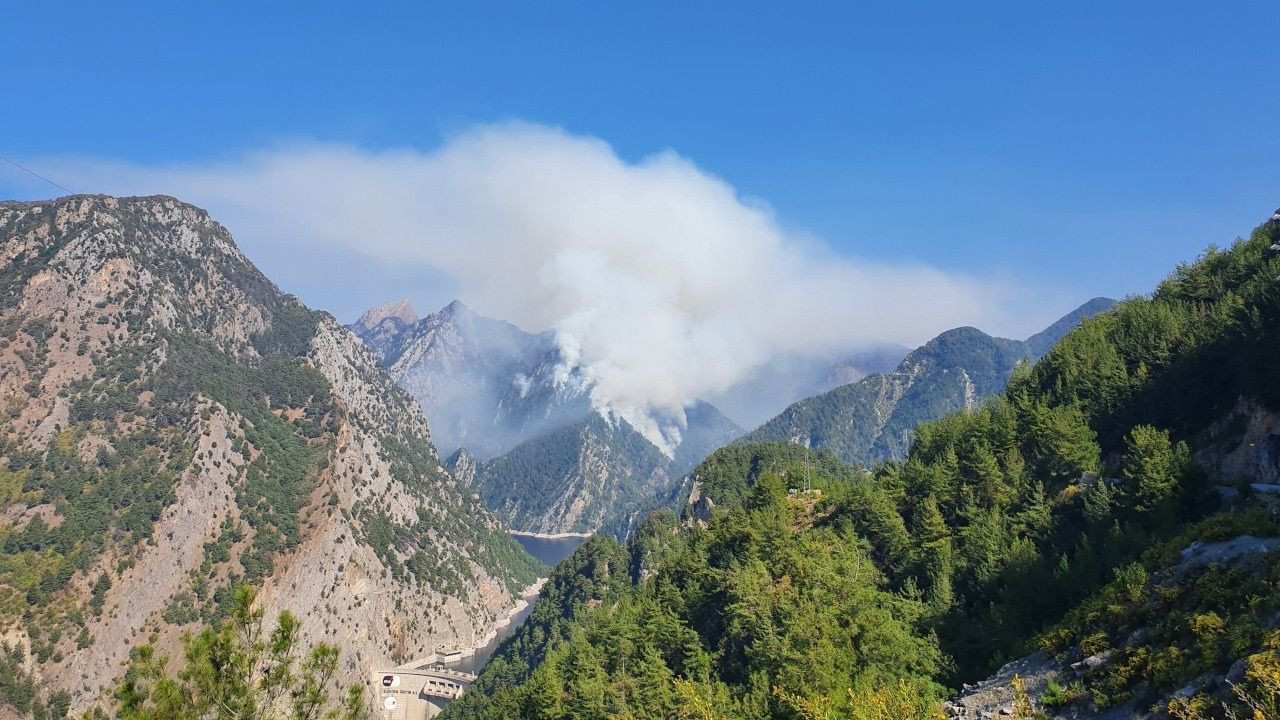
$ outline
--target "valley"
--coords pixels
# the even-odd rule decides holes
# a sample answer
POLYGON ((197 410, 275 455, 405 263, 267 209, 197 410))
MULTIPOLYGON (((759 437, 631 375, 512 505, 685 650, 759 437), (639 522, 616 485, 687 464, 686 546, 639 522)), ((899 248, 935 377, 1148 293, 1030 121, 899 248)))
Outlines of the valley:
POLYGON ((720 449, 697 467, 698 502, 649 517, 625 543, 592 538, 555 570, 535 611, 446 718, 549 717, 580 712, 649 717, 834 717, 1209 718, 1246 705, 1268 719, 1275 702, 1275 653, 1277 494, 1264 480, 1276 477, 1277 385, 1271 353, 1278 346, 1279 214, 1227 250, 1210 249, 1198 263, 1178 268, 1150 297, 1132 298, 1090 319, 1073 318, 1037 364, 1014 364, 1006 389, 992 399, 916 427, 907 456, 862 469, 828 449, 746 439, 720 449), (796 494, 800 476, 810 477, 820 496, 796 494))
POLYGON ((1280 3, 687 3, 67 3, 6 5, 0 143, 0 720, 1280 720, 1280 229, 1275 41, 1280 3))
MULTIPOLYGON (((296 639, 320 649, 330 677, 407 716, 551 718, 594 696, 610 714, 660 718, 705 705, 713 717, 781 717, 815 703, 854 712, 868 701, 920 716, 970 717, 1027 706, 1070 709, 1074 718, 1154 703, 1173 709, 1191 693, 1230 704, 1219 676, 1264 693, 1275 553, 1278 406, 1274 390, 1280 219, 1174 273, 1149 297, 1091 301, 1024 342, 960 327, 907 354, 891 373, 871 373, 794 405, 748 434, 708 403, 691 403, 674 420, 675 446, 658 446, 624 419, 592 408, 590 382, 572 388, 553 332, 532 335, 454 304, 421 320, 406 302, 371 310, 349 332, 274 288, 205 212, 167 197, 92 197, 0 205, 6 257, 2 352, 5 561, 0 567, 10 705, 34 713, 92 713, 135 684, 152 652, 183 653, 189 668, 205 661, 192 629, 303 617, 296 639), (1227 639, 1197 635, 1195 655, 1179 655, 1185 632, 1159 615, 1175 612, 1244 629, 1227 639), (463 446, 437 456, 427 417, 453 423, 452 440, 487 448, 484 460, 463 446), (1206 590, 1221 581, 1248 588, 1245 605, 1206 590), (365 682, 391 676, 422 696, 365 682), (256 617, 237 604, 252 589, 256 617), (1155 682, 1136 683, 1135 673, 1161 673, 1155 682)), ((128 702, 158 703, 151 690, 128 702)))

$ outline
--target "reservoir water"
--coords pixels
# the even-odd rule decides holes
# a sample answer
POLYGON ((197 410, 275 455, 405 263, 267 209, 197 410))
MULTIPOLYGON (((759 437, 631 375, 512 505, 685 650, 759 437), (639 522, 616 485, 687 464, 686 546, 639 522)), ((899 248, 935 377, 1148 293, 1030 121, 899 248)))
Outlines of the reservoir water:
MULTIPOLYGON (((513 535, 526 551, 545 564, 555 566, 565 559, 580 545, 585 541, 586 537, 545 538, 523 535, 513 535)), ((492 641, 477 650, 473 655, 445 664, 448 668, 477 675, 501 642, 516 631, 533 610, 535 603, 531 602, 528 606, 512 618, 511 622, 499 630, 492 641)))
POLYGON ((553 567, 563 561, 579 546, 588 538, 582 537, 561 537, 549 538, 518 534, 513 534, 514 538, 523 546, 526 551, 545 564, 553 567))
POLYGON ((454 662, 445 663, 446 667, 450 669, 473 674, 479 674, 486 662, 496 650, 499 644, 518 629, 533 610, 535 603, 531 602, 528 606, 515 615, 510 623, 499 630, 493 639, 487 644, 477 649, 475 653, 454 662))

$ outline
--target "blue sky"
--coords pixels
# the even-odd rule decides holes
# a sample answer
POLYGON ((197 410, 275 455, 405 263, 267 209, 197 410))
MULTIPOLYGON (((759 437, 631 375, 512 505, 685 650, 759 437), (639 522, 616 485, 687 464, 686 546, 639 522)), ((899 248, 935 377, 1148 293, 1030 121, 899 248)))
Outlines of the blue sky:
MULTIPOLYGON (((0 154, 39 166, 44 158, 79 156, 148 165, 201 164, 298 141, 429 151, 473 125, 517 118, 603 139, 628 161, 670 148, 748 196, 764 200, 787 227, 818 236, 842 254, 881 261, 914 262, 1045 291, 1032 316, 1049 318, 1090 296, 1145 292, 1177 262, 1247 231, 1280 204, 1279 56, 1274 49, 1280 6, 1272 3, 1096 2, 868 3, 596 3, 308 4, 48 3, 9 10, 0 49, 0 91, 7 105, 0 127, 0 154)), ((380 296, 406 294, 432 302, 429 274, 371 262, 359 266, 367 279, 340 288, 259 241, 245 248, 279 284, 345 319, 380 296)), ((0 198, 58 194, 2 168, 0 198)), ((353 266, 345 251, 317 253, 322 271, 353 266)))

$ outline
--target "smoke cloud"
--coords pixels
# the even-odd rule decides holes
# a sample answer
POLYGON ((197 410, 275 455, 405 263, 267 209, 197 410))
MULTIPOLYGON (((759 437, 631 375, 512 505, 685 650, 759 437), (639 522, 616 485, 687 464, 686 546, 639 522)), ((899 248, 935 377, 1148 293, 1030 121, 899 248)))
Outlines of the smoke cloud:
POLYGON ((290 147, 248 155, 229 163, 151 167, 92 161, 42 161, 45 168, 78 187, 120 194, 166 193, 206 207, 247 245, 298 238, 448 274, 469 306, 532 330, 556 328, 567 356, 579 358, 595 404, 631 421, 652 437, 658 430, 653 418, 677 416, 693 400, 731 388, 780 355, 822 355, 882 341, 912 346, 948 327, 996 320, 1005 291, 968 277, 923 266, 865 261, 837 255, 818 240, 785 228, 771 210, 671 150, 634 162, 623 161, 606 142, 539 125, 512 123, 477 127, 450 139, 435 151, 377 151, 327 144, 290 147))

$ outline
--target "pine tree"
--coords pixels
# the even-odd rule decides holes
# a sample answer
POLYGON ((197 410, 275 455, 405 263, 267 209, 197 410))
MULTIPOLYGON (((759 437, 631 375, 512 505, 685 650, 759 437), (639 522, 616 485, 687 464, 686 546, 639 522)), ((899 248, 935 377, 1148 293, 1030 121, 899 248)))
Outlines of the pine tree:
POLYGON ((1132 495, 1134 507, 1141 512, 1150 512, 1171 501, 1176 490, 1180 475, 1179 463, 1167 432, 1148 425, 1139 425, 1132 429, 1126 439, 1127 450, 1122 463, 1122 474, 1132 495))
POLYGON ((1047 475, 1062 479, 1074 478, 1085 472, 1098 472, 1101 464, 1100 458, 1101 452, 1095 433, 1088 423, 1085 415, 1079 406, 1054 406, 1040 405, 1033 409, 1032 422, 1032 443, 1038 464, 1047 475))
POLYGON ((760 475, 750 493, 747 504, 748 508, 754 510, 762 509, 780 505, 784 502, 787 496, 787 489, 785 483, 777 473, 771 472, 765 472, 760 475))
POLYGON ((1022 506, 1015 518, 1015 530, 1020 536, 1030 538, 1038 541, 1044 539, 1049 535, 1053 522, 1052 508, 1046 498, 1043 482, 1036 481, 1031 486, 1026 496, 1022 501, 1022 506))
POLYGON ((186 665, 176 678, 166 674, 167 658, 156 655, 153 647, 145 644, 134 651, 125 676, 115 694, 123 720, 179 720, 191 718, 258 718, 262 720, 316 720, 320 718, 356 720, 366 713, 362 687, 353 685, 344 695, 333 686, 340 656, 336 647, 322 642, 303 654, 300 645, 301 624, 296 617, 286 611, 279 614, 275 627, 268 632, 261 609, 256 607, 254 589, 243 585, 236 593, 228 618, 218 629, 208 628, 184 639, 186 665))
POLYGON ((1004 474, 994 454, 988 445, 982 442, 970 441, 964 453, 964 472, 977 488, 982 502, 989 507, 1002 508, 1007 506, 1013 495, 1005 482, 1004 474))
POLYGON ((1020 493, 1025 486, 1027 477, 1026 461, 1020 450, 1016 447, 1010 447, 1003 456, 1003 461, 1005 477, 1007 483, 1014 493, 1020 493))
POLYGON ((1086 521, 1089 526, 1097 526, 1107 521, 1113 511, 1114 494, 1107 479, 1099 479, 1099 481, 1087 489, 1083 496, 1083 510, 1086 521))
POLYGON ((917 515, 918 520, 916 534, 919 539, 919 565, 922 577, 928 583, 927 587, 929 603, 936 608, 942 609, 948 607, 953 600, 951 582, 951 576, 953 572, 953 544, 950 530, 933 496, 929 496, 922 503, 917 515))

